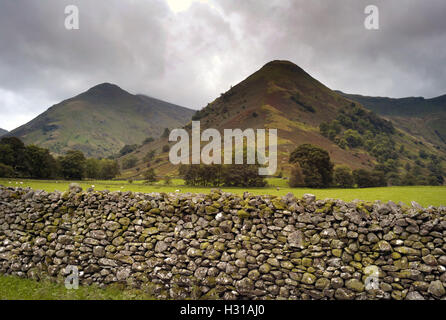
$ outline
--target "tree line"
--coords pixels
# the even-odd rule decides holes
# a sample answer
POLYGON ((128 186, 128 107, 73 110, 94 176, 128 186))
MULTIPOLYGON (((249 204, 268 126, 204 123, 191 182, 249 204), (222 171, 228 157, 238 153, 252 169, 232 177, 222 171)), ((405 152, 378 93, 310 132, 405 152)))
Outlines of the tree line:
POLYGON ((263 187, 267 185, 263 175, 261 177, 258 173, 259 165, 255 164, 231 164, 233 165, 225 164, 213 164, 211 165, 198 164, 194 165, 182 165, 179 170, 179 174, 185 181, 186 185, 193 186, 209 186, 218 187, 222 186, 229 187, 263 187))
POLYGON ((69 180, 81 180, 85 178, 92 179, 112 179, 119 174, 119 167, 116 160, 104 159, 86 158, 82 151, 76 150, 67 151, 66 154, 58 157, 51 155, 48 149, 43 148, 33 145, 26 146, 21 140, 16 137, 5 137, 0 140, 0 177, 11 178, 57 179, 63 178, 69 180))
POLYGON ((289 181, 290 187, 302 187, 323 188, 330 187, 351 188, 356 186, 360 188, 371 187, 382 187, 390 185, 441 185, 444 183, 442 170, 438 170, 438 163, 439 159, 435 158, 435 163, 432 168, 427 168, 429 174, 424 174, 420 167, 417 166, 413 168, 407 163, 405 167, 407 173, 399 173, 398 170, 399 165, 395 162, 378 163, 372 170, 362 169, 357 169, 353 170, 345 165, 336 166, 331 162, 329 154, 326 150, 310 144, 303 144, 295 149, 291 154, 289 160, 293 167, 289 181))

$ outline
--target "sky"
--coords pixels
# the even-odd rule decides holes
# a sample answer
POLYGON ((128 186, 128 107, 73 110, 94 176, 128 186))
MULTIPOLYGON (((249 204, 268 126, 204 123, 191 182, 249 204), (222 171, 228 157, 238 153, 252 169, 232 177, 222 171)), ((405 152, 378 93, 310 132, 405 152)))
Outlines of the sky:
POLYGON ((200 109, 271 60, 290 60, 330 88, 356 94, 397 97, 416 96, 433 97, 446 94, 446 1, 440 0, 214 0, 0 0, 0 128, 11 130, 29 121, 53 105, 103 82, 113 83, 130 92, 144 94, 194 109, 200 109), (65 27, 65 7, 74 4, 79 9, 79 29, 70 30, 65 27), (371 3, 379 9, 379 30, 365 29, 366 8, 371 3))

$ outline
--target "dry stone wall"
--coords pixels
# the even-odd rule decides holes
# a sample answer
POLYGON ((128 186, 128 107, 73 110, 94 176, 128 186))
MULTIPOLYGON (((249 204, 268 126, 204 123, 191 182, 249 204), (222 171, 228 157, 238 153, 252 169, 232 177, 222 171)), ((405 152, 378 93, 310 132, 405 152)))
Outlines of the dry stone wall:
POLYGON ((75 185, 66 192, 50 193, 28 189, 0 187, 0 273, 38 279, 44 275, 59 279, 66 277, 67 266, 77 266, 81 285, 96 284, 103 286, 114 283, 137 287, 149 287, 157 298, 244 299, 445 299, 446 271, 446 207, 423 208, 414 202, 410 207, 402 204, 358 201, 348 203, 338 200, 316 200, 311 194, 297 200, 291 193, 284 197, 256 196, 246 193, 241 196, 214 190, 208 195, 190 194, 148 194, 89 190, 85 192, 75 185))

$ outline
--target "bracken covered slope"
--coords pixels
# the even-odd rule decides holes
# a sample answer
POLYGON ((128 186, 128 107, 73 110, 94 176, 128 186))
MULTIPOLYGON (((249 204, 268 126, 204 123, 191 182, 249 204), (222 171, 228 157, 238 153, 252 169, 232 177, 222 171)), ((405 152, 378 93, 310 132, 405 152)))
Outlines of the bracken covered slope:
MULTIPOLYGON (((402 130, 393 127, 392 123, 369 111, 357 102, 347 98, 323 85, 295 64, 288 61, 272 61, 216 99, 194 115, 193 119, 201 122, 201 130, 208 128, 217 128, 223 135, 223 129, 240 128, 267 128, 278 129, 278 171, 290 172, 288 161, 290 153, 300 144, 309 143, 319 146, 327 150, 335 164, 346 164, 353 169, 362 168, 372 168, 378 163, 377 156, 386 153, 377 148, 372 152, 363 146, 354 147, 350 146, 343 147, 339 140, 348 128, 344 126, 337 137, 331 138, 321 133, 320 127, 321 123, 330 123, 347 115, 354 128, 361 132, 373 131, 372 143, 379 144, 382 139, 379 134, 384 133, 390 137, 393 150, 399 150, 402 145, 407 155, 417 155, 420 150, 433 154, 442 153, 427 141, 421 143, 417 136, 413 136, 402 130)), ((162 174, 176 170, 168 161, 167 153, 161 151, 163 146, 168 144, 167 137, 142 147, 128 157, 136 157, 140 159, 139 166, 123 173, 127 176, 135 176, 145 168, 144 156, 151 150, 155 150, 159 154, 153 163, 155 168, 162 174)), ((414 160, 401 153, 400 158, 402 163, 414 160)), ((365 134, 361 133, 365 142, 365 134)))

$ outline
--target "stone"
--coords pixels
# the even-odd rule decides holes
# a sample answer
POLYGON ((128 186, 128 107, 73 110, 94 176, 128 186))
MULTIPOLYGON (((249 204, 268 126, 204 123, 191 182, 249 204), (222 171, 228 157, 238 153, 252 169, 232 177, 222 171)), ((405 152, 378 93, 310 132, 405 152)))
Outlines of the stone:
POLYGON ((235 286, 236 290, 242 295, 249 295, 251 294, 253 289, 254 289, 254 284, 252 280, 248 278, 243 278, 242 280, 236 281, 235 286))
POLYGON ((194 248, 190 248, 188 249, 186 254, 191 257, 198 257, 203 256, 203 254, 201 250, 194 248))
POLYGON ((158 252, 165 252, 168 248, 169 247, 168 244, 163 241, 158 241, 155 246, 155 251, 158 252))
POLYGON ((267 263, 262 264, 259 268, 259 271, 264 274, 268 274, 271 270, 271 266, 267 263))
POLYGON ((122 281, 126 280, 129 276, 131 272, 130 268, 126 268, 118 270, 116 276, 118 281, 122 281))
POLYGON ((304 273, 302 277, 301 282, 305 284, 312 285, 316 280, 316 276, 310 273, 304 273))
POLYGON ((82 190, 81 186, 77 183, 70 183, 69 186, 69 191, 73 193, 78 193, 82 192, 82 190))
POLYGON ((444 296, 446 292, 445 293, 445 289, 441 281, 437 280, 431 282, 428 289, 428 293, 429 293, 438 298, 440 298, 444 296))
POLYGON ((305 242, 303 233, 299 230, 296 231, 289 234, 287 239, 290 246, 291 247, 299 248, 300 249, 304 249, 305 247, 305 242))
POLYGON ((330 285, 330 280, 326 278, 319 278, 318 280, 317 278, 315 285, 316 289, 321 290, 323 290, 329 287, 330 285))
POLYGON ((415 291, 412 291, 408 293, 406 297, 406 300, 425 300, 425 299, 419 292, 415 291))
POLYGON ((303 200, 308 204, 312 203, 316 200, 316 196, 312 194, 304 194, 303 196, 303 200))
POLYGON ((384 253, 393 251, 392 250, 392 246, 387 242, 388 241, 382 240, 378 242, 377 245, 379 251, 384 253))
POLYGON ((347 288, 348 288, 359 293, 364 291, 365 287, 363 283, 359 280, 355 279, 348 279, 345 284, 347 288))
POLYGON ((104 247, 100 246, 95 246, 93 249, 93 255, 97 257, 103 257, 105 256, 105 252, 106 252, 104 247))
POLYGON ((335 292, 335 298, 338 300, 353 300, 354 298, 354 293, 344 288, 337 288, 335 292))
POLYGON ((437 266, 438 264, 437 260, 436 259, 433 255, 430 254, 425 256, 421 259, 425 262, 424 263, 430 266, 437 266))

